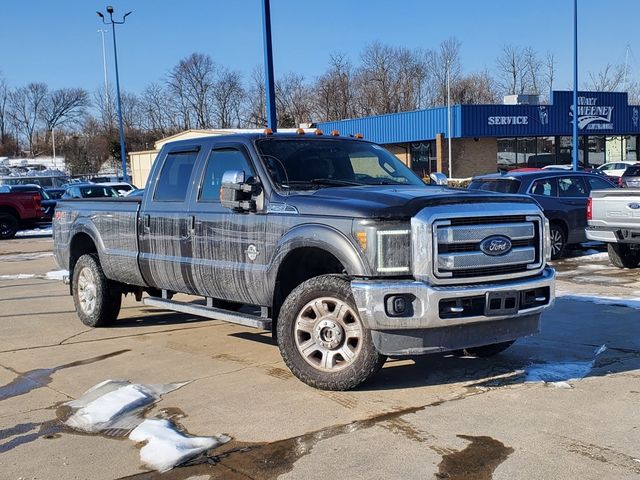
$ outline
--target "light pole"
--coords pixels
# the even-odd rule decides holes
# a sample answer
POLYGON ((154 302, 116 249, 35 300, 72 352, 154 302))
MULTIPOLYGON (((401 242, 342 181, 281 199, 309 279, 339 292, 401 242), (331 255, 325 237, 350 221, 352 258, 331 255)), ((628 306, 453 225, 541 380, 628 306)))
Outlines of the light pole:
POLYGON ((277 122, 275 96, 275 87, 273 67, 273 59, 271 33, 270 0, 263 0, 262 6, 263 20, 264 53, 265 71, 266 110, 267 123, 267 127, 275 133, 277 129, 277 122))
POLYGON ((448 60, 446 65, 447 65, 446 77, 447 87, 447 127, 448 131, 447 135, 448 139, 448 173, 450 178, 452 178, 452 150, 451 143, 452 145, 451 134, 451 109, 450 86, 450 60, 448 60))
POLYGON ((115 64, 116 90, 118 113, 120 142, 122 169, 123 180, 128 183, 128 177, 126 167, 126 153, 124 133, 122 114, 121 98, 119 82, 119 77, 116 40, 115 25, 124 24, 127 16, 133 12, 129 12, 124 15, 121 21, 114 21, 113 16, 114 10, 112 6, 107 6, 106 9, 109 16, 109 22, 106 21, 104 14, 98 11, 97 14, 102 20, 104 24, 112 26, 113 43, 115 64))
POLYGON ((107 33, 107 29, 98 29, 98 33, 102 34, 101 35, 102 41, 102 51, 103 65, 104 81, 105 97, 105 101, 108 105, 109 102, 108 83, 108 74, 106 57, 105 40, 105 33, 107 33))
POLYGON ((573 151, 572 166, 574 171, 577 171, 578 167, 578 90, 578 47, 577 24, 577 0, 574 0, 574 56, 573 89, 573 128, 572 132, 573 138, 573 151))

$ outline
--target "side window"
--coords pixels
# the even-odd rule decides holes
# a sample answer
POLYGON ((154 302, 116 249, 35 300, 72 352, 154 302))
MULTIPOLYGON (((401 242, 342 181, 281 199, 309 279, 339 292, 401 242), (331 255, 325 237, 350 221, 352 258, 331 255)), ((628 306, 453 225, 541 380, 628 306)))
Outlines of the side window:
POLYGON ((155 191, 154 198, 155 201, 170 201, 181 202, 185 200, 192 172, 198 154, 197 150, 196 151, 183 152, 169 153, 166 158, 159 177, 155 191))
POLYGON ((235 148, 223 148, 213 150, 210 155, 208 160, 206 169, 200 190, 198 201, 220 201, 220 191, 223 173, 229 170, 240 170, 245 172, 245 180, 250 182, 254 175, 253 171, 247 158, 243 152, 235 148))
POLYGON ((603 171, 608 171, 612 169, 612 164, 605 164, 599 169, 603 171))
POLYGON ((550 178, 548 179, 544 179, 536 180, 532 185, 530 192, 530 194, 534 195, 550 197, 555 197, 558 195, 557 188, 557 183, 555 178, 550 178))
POLYGON ((593 190, 602 189, 606 189, 613 188, 611 184, 603 179, 595 177, 588 177, 588 187, 589 191, 593 190))
POLYGON ((558 180, 558 189, 560 197, 586 197, 588 196, 585 185, 580 177, 559 177, 558 180))

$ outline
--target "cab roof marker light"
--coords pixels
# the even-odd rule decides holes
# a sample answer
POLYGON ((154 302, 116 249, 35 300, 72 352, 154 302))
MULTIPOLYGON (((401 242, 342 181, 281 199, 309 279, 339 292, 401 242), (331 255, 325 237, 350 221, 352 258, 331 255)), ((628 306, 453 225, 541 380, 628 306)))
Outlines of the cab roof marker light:
POLYGON ((273 135, 273 131, 269 128, 265 128, 263 132, 264 135, 273 135))
POLYGON ((304 135, 305 133, 304 129, 300 128, 299 127, 296 131, 296 134, 300 135, 304 135))
POLYGON ((315 129, 314 133, 319 136, 323 135, 323 131, 320 129, 315 129))
POLYGON ((357 133, 353 136, 357 139, 361 139, 365 138, 363 136, 363 134, 359 133, 357 133))
POLYGON ((331 132, 331 136, 340 136, 340 132, 337 130, 332 130, 331 132))

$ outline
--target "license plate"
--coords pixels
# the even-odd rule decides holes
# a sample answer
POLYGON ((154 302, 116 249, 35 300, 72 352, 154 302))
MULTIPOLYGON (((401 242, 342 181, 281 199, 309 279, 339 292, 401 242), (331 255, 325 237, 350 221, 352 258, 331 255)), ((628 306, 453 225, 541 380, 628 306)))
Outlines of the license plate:
POLYGON ((495 292, 486 292, 485 315, 488 316, 498 316, 516 314, 519 309, 519 292, 515 291, 499 291, 495 292))

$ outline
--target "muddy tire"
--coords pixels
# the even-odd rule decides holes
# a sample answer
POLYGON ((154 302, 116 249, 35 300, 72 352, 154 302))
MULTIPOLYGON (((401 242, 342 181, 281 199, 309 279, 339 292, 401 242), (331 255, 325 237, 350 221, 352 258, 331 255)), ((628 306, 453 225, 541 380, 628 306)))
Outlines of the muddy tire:
POLYGON ((561 226, 553 222, 550 226, 551 248, 551 258, 554 260, 560 258, 564 254, 566 243, 567 238, 564 230, 561 226))
POLYGON ((92 327, 104 327, 113 323, 117 318, 120 310, 122 298, 121 290, 118 284, 107 279, 104 274, 96 254, 85 254, 78 259, 73 271, 73 283, 72 288, 74 302, 77 314, 83 324, 92 327))
POLYGON ((373 344, 370 333, 365 327, 360 318, 351 292, 350 283, 345 277, 337 275, 323 275, 306 281, 293 290, 285 300, 281 308, 277 324, 277 340, 281 354, 286 364, 295 376, 307 385, 324 390, 349 390, 367 381, 377 373, 386 360, 386 356, 379 354, 373 344))
POLYGON ((490 357, 498 354, 502 352, 511 346, 515 341, 516 340, 510 341, 487 345, 483 346, 466 348, 462 350, 463 354, 469 356, 479 357, 481 358, 486 357, 490 357))
POLYGON ((637 268, 640 262, 640 248, 633 248, 629 245, 625 244, 609 243, 607 245, 609 261, 615 266, 619 268, 637 268))
POLYGON ((13 215, 9 213, 0 213, 0 239, 9 239, 14 237, 17 232, 18 228, 18 222, 17 218, 13 215))

